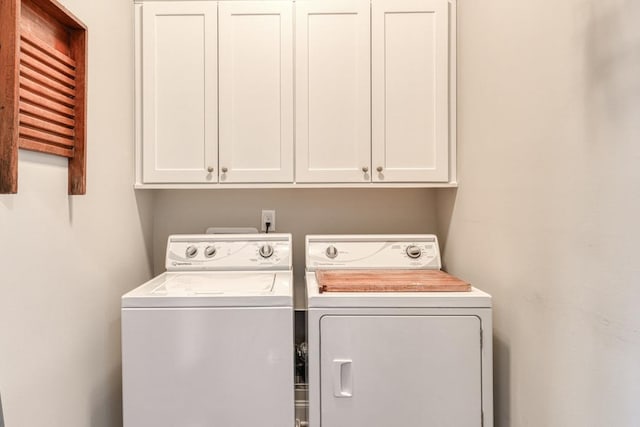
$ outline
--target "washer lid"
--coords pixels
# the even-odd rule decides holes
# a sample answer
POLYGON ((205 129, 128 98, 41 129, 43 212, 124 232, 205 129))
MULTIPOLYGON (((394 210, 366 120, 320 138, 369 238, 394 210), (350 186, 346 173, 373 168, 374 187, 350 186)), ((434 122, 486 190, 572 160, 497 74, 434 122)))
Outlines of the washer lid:
POLYGON ((122 298, 122 307, 241 307, 264 306, 292 306, 292 285, 291 272, 166 272, 126 294, 122 298))
POLYGON ((209 295, 223 295, 227 294, 238 295, 272 295, 275 279, 275 274, 258 274, 254 273, 242 274, 221 273, 212 278, 210 274, 193 273, 195 274, 180 273, 169 276, 164 282, 150 292, 151 295, 166 296, 186 296, 209 295))

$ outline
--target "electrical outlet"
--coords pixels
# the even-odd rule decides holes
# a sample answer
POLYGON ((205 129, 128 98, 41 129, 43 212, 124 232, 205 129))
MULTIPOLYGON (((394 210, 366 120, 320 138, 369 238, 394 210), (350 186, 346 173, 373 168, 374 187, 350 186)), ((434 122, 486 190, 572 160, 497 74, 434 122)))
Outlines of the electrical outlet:
POLYGON ((261 217, 261 231, 266 232, 267 230, 266 225, 267 221, 268 222, 270 223, 269 230, 267 231, 272 232, 275 231, 276 227, 276 222, 275 224, 276 218, 276 214, 275 210, 262 210, 261 217))

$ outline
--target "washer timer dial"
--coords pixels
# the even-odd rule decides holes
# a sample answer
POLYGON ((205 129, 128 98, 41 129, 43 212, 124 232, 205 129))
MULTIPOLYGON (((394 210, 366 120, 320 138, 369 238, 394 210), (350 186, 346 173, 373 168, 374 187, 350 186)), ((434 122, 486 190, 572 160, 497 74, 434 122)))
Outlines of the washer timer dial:
POLYGON ((326 256, 331 259, 333 259, 337 257, 338 252, 336 247, 332 245, 332 246, 327 247, 326 252, 326 256))
POLYGON ((215 247, 210 245, 205 248, 205 255, 207 258, 211 258, 215 256, 217 251, 215 247))
POLYGON ((272 246, 268 244, 265 244, 260 247, 259 252, 260 256, 263 258, 269 258, 273 255, 274 251, 273 246, 272 246))
POLYGON ((196 247, 197 246, 191 245, 187 247, 185 251, 185 254, 187 258, 193 258, 197 255, 198 251, 198 248, 196 247))
POLYGON ((415 245, 411 245, 406 248, 406 253, 410 258, 415 259, 420 258, 422 254, 422 250, 417 246, 415 245))

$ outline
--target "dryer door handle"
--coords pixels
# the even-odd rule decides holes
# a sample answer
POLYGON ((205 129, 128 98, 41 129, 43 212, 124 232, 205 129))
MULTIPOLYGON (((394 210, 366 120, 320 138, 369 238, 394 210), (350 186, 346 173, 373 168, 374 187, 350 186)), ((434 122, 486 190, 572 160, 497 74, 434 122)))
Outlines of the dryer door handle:
POLYGON ((333 376, 334 396, 339 398, 352 397, 353 393, 352 366, 352 360, 348 359, 333 359, 333 376))

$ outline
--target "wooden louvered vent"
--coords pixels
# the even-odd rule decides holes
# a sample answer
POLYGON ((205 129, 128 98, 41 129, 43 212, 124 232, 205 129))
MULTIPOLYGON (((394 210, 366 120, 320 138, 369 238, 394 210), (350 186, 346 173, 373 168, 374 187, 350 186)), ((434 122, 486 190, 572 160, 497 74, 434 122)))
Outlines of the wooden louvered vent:
POLYGON ((51 0, 0 0, 0 11, 3 18, 3 27, 0 31, 0 62, 2 66, 0 88, 6 90, 6 94, 0 96, 0 178, 0 193, 13 193, 17 192, 17 149, 21 148, 65 157, 69 159, 69 194, 86 194, 85 148, 86 130, 86 27, 58 3, 51 0), (5 21, 5 17, 14 17, 5 21), (14 24, 5 26, 5 22, 14 24))

